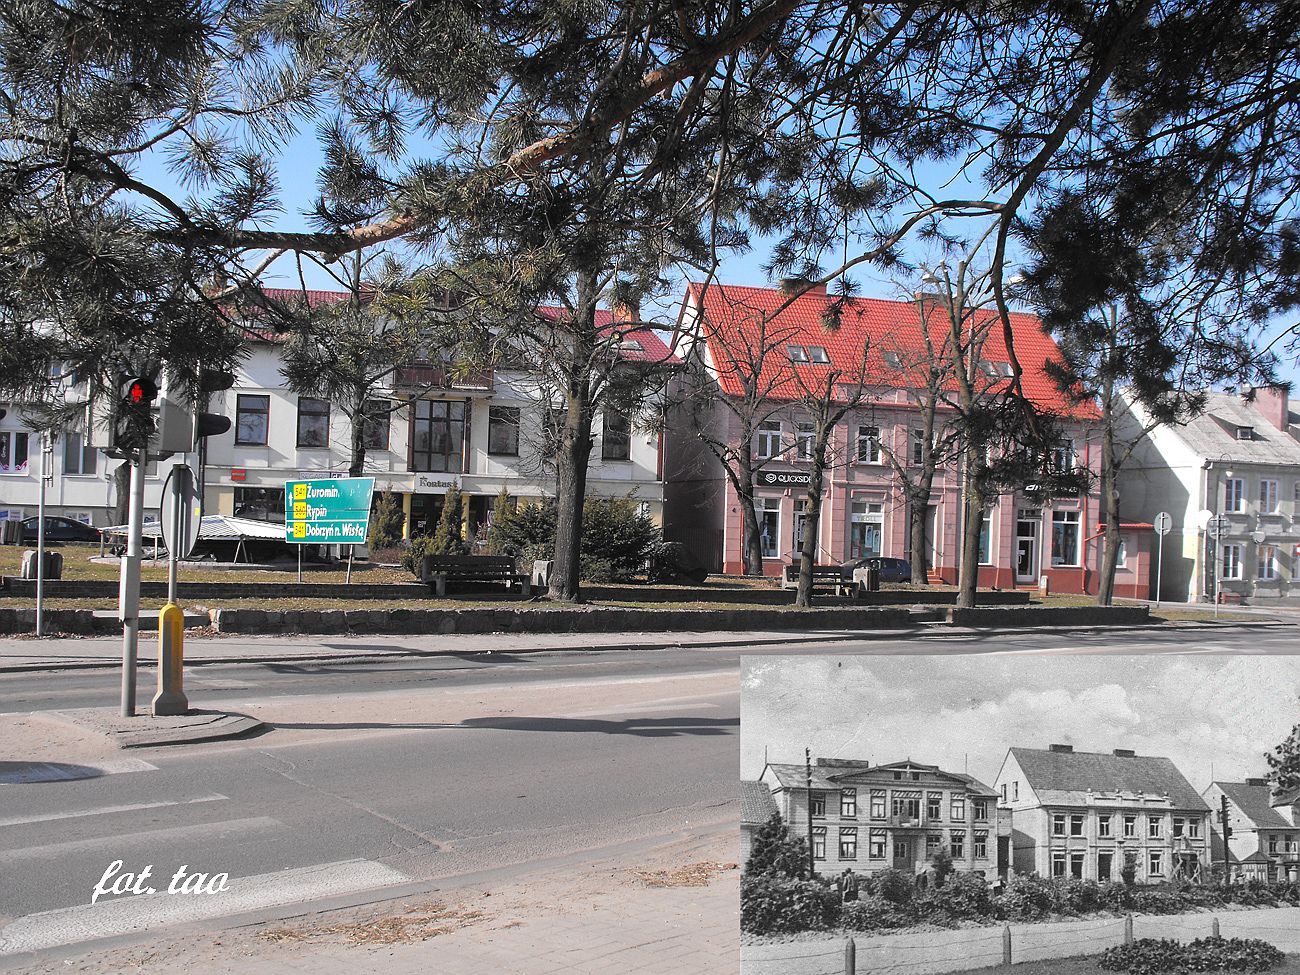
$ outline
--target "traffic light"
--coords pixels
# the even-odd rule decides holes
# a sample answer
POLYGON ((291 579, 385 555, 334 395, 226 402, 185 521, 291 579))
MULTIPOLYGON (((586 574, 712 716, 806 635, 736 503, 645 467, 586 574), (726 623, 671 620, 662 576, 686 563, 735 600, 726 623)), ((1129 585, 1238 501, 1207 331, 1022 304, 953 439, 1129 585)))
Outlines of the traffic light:
POLYGON ((111 420, 109 446, 111 451, 124 453, 146 447, 155 430, 154 406, 159 390, 153 380, 146 376, 126 376, 119 381, 119 392, 111 420))
MULTIPOLYGON (((234 385, 235 377, 233 370, 203 368, 200 373, 198 403, 202 406, 208 406, 208 398, 211 393, 229 390, 234 385)), ((231 428, 231 419, 227 416, 205 412, 198 412, 195 421, 195 441, 208 437, 223 434, 231 428)))
POLYGON ((229 389, 234 383, 234 372, 206 368, 201 370, 197 387, 192 396, 189 390, 178 388, 173 389, 170 383, 164 389, 159 411, 158 435, 151 448, 162 454, 187 453, 195 450, 201 439, 223 433, 230 429, 231 423, 228 417, 201 411, 211 392, 229 389))

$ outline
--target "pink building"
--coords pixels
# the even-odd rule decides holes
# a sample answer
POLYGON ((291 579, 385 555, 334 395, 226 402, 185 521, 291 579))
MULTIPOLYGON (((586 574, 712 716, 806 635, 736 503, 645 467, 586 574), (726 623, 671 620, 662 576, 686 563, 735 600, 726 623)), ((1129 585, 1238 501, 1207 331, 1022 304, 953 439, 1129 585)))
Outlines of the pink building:
MULTIPOLYGON (((833 301, 822 288, 793 299, 778 289, 692 285, 683 306, 681 333, 702 342, 701 360, 721 396, 743 398, 748 381, 775 409, 756 433, 752 449, 762 468, 755 477, 755 497, 767 575, 799 559, 809 474, 808 425, 797 404, 802 389, 834 368, 856 376, 866 347, 870 394, 835 430, 819 528, 819 564, 875 555, 911 560, 907 499, 887 452, 918 465, 916 431, 920 415, 913 378, 928 355, 917 302, 849 299, 832 329, 823 324, 833 301)), ((988 508, 981 540, 980 586, 1007 589, 1046 583, 1052 592, 1096 592, 1101 552, 1098 476, 1100 447, 1093 406, 1072 404, 1056 388, 1043 365, 1061 354, 1033 316, 1013 313, 1014 346, 1023 371, 1023 392, 1037 407, 1055 416, 1064 435, 1056 450, 1058 468, 1092 471, 1091 490, 1079 496, 1047 497, 1028 487, 998 497, 988 508)), ((742 571, 742 519, 737 492, 716 457, 700 440, 686 412, 668 423, 665 523, 669 538, 686 543, 710 569, 736 575, 742 571)), ((932 580, 956 583, 959 561, 962 474, 954 462, 937 470, 927 508, 927 551, 932 580)), ((1147 598, 1151 526, 1123 524, 1125 545, 1115 583, 1117 596, 1147 598)), ((1010 361, 1000 327, 988 312, 975 325, 987 333, 978 349, 981 373, 990 389, 1009 383, 1010 361)), ((699 422, 717 438, 739 446, 741 423, 733 411, 714 401, 699 422)), ((949 325, 938 310, 927 319, 933 342, 940 344, 949 325)), ((953 411, 940 405, 939 424, 953 411)))

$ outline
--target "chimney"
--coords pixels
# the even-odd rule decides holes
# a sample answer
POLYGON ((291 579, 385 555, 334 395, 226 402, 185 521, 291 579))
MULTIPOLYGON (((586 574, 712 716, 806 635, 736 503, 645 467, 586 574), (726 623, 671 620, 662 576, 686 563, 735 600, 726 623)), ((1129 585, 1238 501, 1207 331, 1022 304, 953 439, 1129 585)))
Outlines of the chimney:
POLYGON ((1056 753, 1073 753, 1074 750, 1073 745, 1053 743, 1049 745, 1049 751, 1056 753))
POLYGON ((1114 756, 1122 758, 1132 758, 1136 757, 1134 750, 1117 748, 1112 751, 1114 756))
POLYGON ((1248 777, 1245 781, 1246 786, 1259 787, 1263 787, 1267 785, 1266 779, 1262 777, 1248 777))
POLYGON ((795 276, 780 278, 780 290, 788 294, 799 292, 823 296, 827 294, 827 286, 826 282, 814 283, 809 278, 795 276))
POLYGON ((641 312, 639 304, 635 299, 628 299, 614 302, 611 308, 612 319, 614 323, 639 323, 641 319, 641 312))
POLYGON ((1289 386, 1280 384, 1257 387, 1253 393, 1253 401, 1256 409, 1267 418, 1271 425, 1286 433, 1289 427, 1289 386))

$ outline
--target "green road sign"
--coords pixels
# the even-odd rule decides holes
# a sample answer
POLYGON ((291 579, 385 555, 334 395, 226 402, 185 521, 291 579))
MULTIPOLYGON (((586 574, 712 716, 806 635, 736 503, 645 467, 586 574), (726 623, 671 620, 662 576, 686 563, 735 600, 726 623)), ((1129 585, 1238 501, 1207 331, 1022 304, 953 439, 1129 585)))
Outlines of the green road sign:
POLYGON ((286 509, 285 536, 287 542, 303 544, 364 544, 366 540, 374 478, 336 478, 332 479, 286 482, 286 509))

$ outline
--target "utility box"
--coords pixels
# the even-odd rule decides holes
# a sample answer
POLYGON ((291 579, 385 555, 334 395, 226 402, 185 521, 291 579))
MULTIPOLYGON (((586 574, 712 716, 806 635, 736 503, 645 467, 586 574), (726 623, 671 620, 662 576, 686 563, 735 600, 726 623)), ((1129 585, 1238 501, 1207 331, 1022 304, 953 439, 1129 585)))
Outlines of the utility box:
POLYGON ((866 565, 853 568, 853 578, 859 592, 880 592, 880 569, 878 565, 866 565))
MULTIPOLYGON (((44 577, 47 581, 60 579, 63 565, 63 557, 61 553, 55 552, 46 552, 44 577)), ((23 555, 21 566, 21 579, 36 579, 38 575, 38 553, 34 550, 26 550, 23 555)))
POLYGON ((1041 575, 1039 583, 1039 596, 1048 596, 1050 593, 1050 588, 1049 577, 1046 575, 1041 575))
POLYGON ((0 522, 0 544, 9 545, 20 545, 22 542, 23 529, 21 521, 16 519, 7 519, 0 522))
POLYGON ((551 572, 553 560, 534 560, 531 573, 531 585, 541 589, 545 589, 549 588, 549 579, 551 572))

